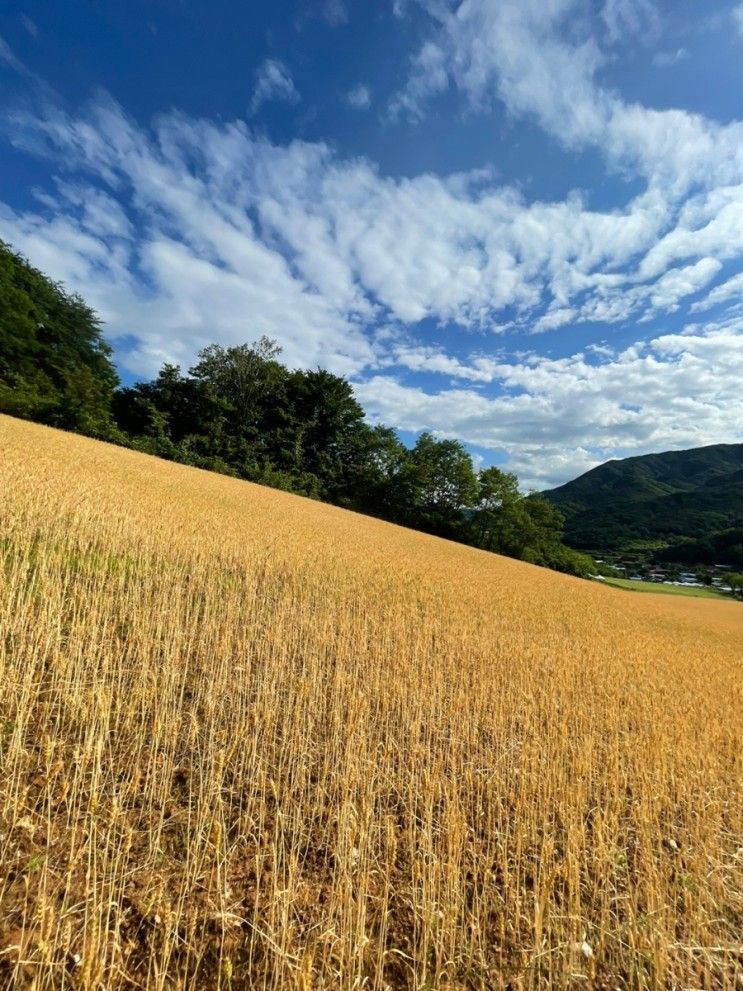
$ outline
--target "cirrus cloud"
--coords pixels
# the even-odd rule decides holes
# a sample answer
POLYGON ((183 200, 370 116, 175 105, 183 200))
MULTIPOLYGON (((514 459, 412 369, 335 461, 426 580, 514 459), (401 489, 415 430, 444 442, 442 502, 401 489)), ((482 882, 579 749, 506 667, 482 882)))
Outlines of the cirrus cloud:
POLYGON ((299 94, 295 86, 290 70, 282 61, 275 59, 266 59, 259 68, 256 74, 256 82, 250 105, 250 113, 254 116, 265 103, 273 101, 296 103, 299 99, 299 94))

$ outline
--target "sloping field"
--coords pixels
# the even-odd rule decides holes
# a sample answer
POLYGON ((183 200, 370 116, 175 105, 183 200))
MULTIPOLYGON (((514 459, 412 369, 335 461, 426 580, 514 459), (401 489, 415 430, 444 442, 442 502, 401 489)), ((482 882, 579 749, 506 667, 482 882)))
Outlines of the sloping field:
POLYGON ((294 497, 0 416, 0 987, 41 989, 320 988, 739 988, 743 934, 741 757, 743 606, 729 602, 625 594, 294 497))

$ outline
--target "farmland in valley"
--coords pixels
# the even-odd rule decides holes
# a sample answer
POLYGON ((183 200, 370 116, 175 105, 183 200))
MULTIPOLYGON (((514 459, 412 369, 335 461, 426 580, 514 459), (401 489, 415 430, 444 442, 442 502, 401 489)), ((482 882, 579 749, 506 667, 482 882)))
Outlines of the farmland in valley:
POLYGON ((437 539, 315 502, 0 416, 0 986, 37 989, 212 988, 736 988, 743 961, 742 701, 743 606, 736 602, 626 593, 437 539))
POLYGON ((604 578, 605 584, 627 590, 652 594, 677 595, 718 600, 724 598, 724 593, 715 588, 690 586, 675 584, 616 578, 604 578))

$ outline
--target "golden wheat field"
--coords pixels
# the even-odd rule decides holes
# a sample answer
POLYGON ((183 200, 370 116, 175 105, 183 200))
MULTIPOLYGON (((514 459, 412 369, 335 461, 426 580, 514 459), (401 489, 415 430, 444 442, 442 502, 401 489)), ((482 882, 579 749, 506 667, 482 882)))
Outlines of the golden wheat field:
POLYGON ((429 537, 306 500, 0 416, 0 987, 46 989, 528 989, 739 989, 743 983, 743 837, 741 781, 743 606, 735 603, 625 593, 429 537))

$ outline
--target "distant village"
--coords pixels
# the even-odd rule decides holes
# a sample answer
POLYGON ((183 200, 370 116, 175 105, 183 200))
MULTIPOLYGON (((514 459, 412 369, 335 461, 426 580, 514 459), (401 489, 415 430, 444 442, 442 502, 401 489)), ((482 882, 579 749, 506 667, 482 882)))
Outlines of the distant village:
POLYGON ((606 577, 616 577, 634 581, 650 582, 692 588, 714 588, 723 593, 732 593, 733 589, 727 582, 727 576, 736 569, 728 564, 718 564, 701 566, 695 570, 681 570, 686 566, 669 564, 660 565, 647 562, 640 562, 633 558, 613 560, 595 558, 596 563, 599 567, 600 572, 596 577, 600 579, 606 577))

